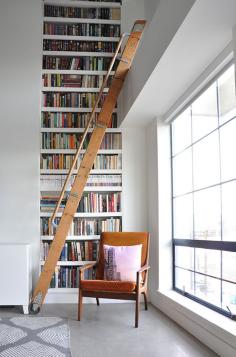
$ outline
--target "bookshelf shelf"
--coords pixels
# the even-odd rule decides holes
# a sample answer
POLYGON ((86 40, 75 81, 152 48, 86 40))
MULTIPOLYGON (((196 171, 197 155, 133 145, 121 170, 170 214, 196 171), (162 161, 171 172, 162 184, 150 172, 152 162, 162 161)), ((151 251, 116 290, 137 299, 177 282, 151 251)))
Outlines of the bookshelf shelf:
MULTIPOLYGON (((87 87, 89 88, 77 87, 43 87, 42 90, 44 92, 77 92, 88 93, 92 92, 99 93, 100 88, 93 88, 87 87)), ((108 88, 104 88, 104 91, 102 92, 106 93, 108 92, 108 88)))
MULTIPOLYGON (((89 186, 85 187, 84 192, 121 192, 122 190, 122 186, 92 186, 88 187, 89 186)), ((53 187, 53 188, 49 186, 47 187, 45 187, 41 188, 41 191, 44 192, 61 192, 62 187, 53 187)), ((67 192, 70 190, 66 190, 67 192)))
POLYGON ((88 7, 97 8, 120 8, 121 6, 120 2, 109 2, 85 1, 65 1, 55 0, 51 0, 49 1, 45 1, 45 4, 48 5, 54 5, 70 7, 83 7, 90 8, 88 7))
MULTIPOLYGON (((91 217, 89 218, 94 218, 101 217, 99 218, 106 217, 120 217, 122 216, 122 212, 86 212, 75 213, 75 218, 86 218, 91 217)), ((51 217, 51 212, 41 212, 40 215, 40 217, 51 217)), ((62 215, 63 214, 59 212, 57 215, 57 217, 61 217, 62 215)))
MULTIPOLYGON (((41 167, 40 171, 41 179, 41 193, 40 232, 41 258, 40 264, 42 267, 50 245, 54 238, 48 226, 51 215, 76 150, 63 148, 75 148, 78 144, 89 116, 92 111, 92 104, 99 90, 119 38, 121 21, 120 16, 121 2, 96 1, 48 0, 44 1, 42 67, 42 95, 41 118, 41 167)), ((52 282, 53 288, 49 288, 49 293, 64 296, 63 294, 77 294, 78 271, 80 266, 93 262, 97 255, 97 246, 101 231, 118 231, 122 229, 122 130, 117 128, 118 108, 113 111, 111 128, 107 129, 105 138, 100 149, 94 164, 95 169, 91 170, 87 184, 77 212, 74 217, 63 249, 62 260, 58 262, 52 282)), ((55 219, 57 225, 63 212, 59 212, 55 219)), ((97 117, 102 108, 98 107, 95 111, 97 117)), ((85 150, 81 150, 80 163, 85 150)), ((64 208, 66 201, 66 194, 62 203, 64 208)), ((70 189, 71 182, 66 188, 70 189)), ((109 92, 106 87, 104 93, 109 92)), ((113 70, 110 75, 115 75, 113 70)), ((73 174, 78 173, 75 169, 73 174)))
MULTIPOLYGON (((44 154, 75 154, 76 152, 76 150, 74 149, 41 149, 41 153, 44 154)), ((106 155, 113 154, 121 154, 122 152, 122 150, 119 150, 107 149, 105 150, 100 150, 99 149, 98 154, 108 154, 106 155)), ((84 152, 85 154, 85 150, 81 150, 82 155, 84 152)))
MULTIPOLYGON (((83 236, 79 235, 81 236, 67 236, 66 242, 67 241, 77 241, 80 240, 78 241, 86 240, 84 241, 94 240, 98 240, 100 239, 100 235, 91 235, 83 236)), ((55 236, 41 236, 41 240, 48 241, 52 241, 54 237, 55 236)))
MULTIPOLYGON (((101 169, 99 170, 91 170, 91 174, 122 174, 122 169, 101 169)), ((42 174, 67 174, 68 172, 68 170, 58 169, 41 169, 40 172, 42 174)), ((74 171, 73 174, 75 174, 78 172, 74 171)))
MULTIPOLYGON (((41 132, 53 132, 57 133, 61 132, 68 133, 83 133, 84 129, 82 128, 41 128, 41 132)), ((106 133, 122 133, 122 130, 118 128, 108 128, 106 131, 106 133)), ((92 132, 92 129, 89 129, 89 132, 92 132)))
POLYGON ((60 35, 43 35, 43 39, 60 40, 85 41, 98 41, 113 42, 117 42, 119 41, 119 37, 111 37, 85 36, 78 36, 60 35))
MULTIPOLYGON (((106 71, 94 70, 68 70, 50 69, 43 69, 42 72, 42 74, 67 74, 72 75, 70 74, 83 75, 106 75, 106 71)), ((110 75, 114 75, 114 71, 111 71, 110 75)))
MULTIPOLYGON (((92 108, 80 108, 62 107, 43 107, 42 106, 41 111, 46 112, 68 112, 77 113, 79 112, 84 113, 88 113, 92 112, 92 108)), ((98 113, 101 111, 101 108, 96 108, 95 112, 98 113)), ((116 109, 112 112, 117 113, 117 109, 116 109)))
POLYGON ((49 56, 64 57, 103 57, 113 57, 114 53, 110 52, 88 52, 70 51, 45 51, 47 50, 43 51, 43 55, 49 56))
POLYGON ((51 294, 60 294, 64 293, 69 294, 78 294, 78 288, 50 288, 49 290, 48 288, 48 293, 51 294))
MULTIPOLYGON (((57 264, 57 266, 80 266, 87 265, 85 264, 96 262, 94 261, 58 261, 57 264)), ((45 261, 41 261, 41 265, 44 265, 45 261)))
POLYGON ((122 24, 120 20, 102 19, 81 18, 72 18, 54 17, 44 17, 44 22, 57 23, 75 23, 73 24, 80 23, 84 23, 99 24, 118 25, 122 24))

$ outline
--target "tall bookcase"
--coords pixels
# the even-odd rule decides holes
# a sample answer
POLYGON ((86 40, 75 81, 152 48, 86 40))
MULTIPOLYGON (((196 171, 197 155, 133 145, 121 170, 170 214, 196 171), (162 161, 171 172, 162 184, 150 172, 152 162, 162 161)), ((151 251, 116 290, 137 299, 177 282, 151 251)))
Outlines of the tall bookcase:
MULTIPOLYGON (((68 170, 95 100, 114 51, 120 36, 120 13, 121 3, 117 1, 56 1, 44 1, 43 35, 42 84, 41 137, 41 212, 40 216, 41 236, 41 264, 42 266, 54 235, 49 234, 48 223, 68 170)), ((122 185, 122 132, 117 127, 118 107, 113 112, 111 128, 107 129, 104 140, 100 149, 72 225, 54 275, 49 293, 77 293, 78 272, 79 266, 96 259, 98 252, 98 243, 101 231, 117 231, 122 230, 122 209, 121 205, 122 185)), ((100 103, 100 108, 108 89, 106 87, 100 103)), ((56 220, 58 224, 61 215, 61 211, 56 220)), ((62 210, 66 202, 66 196, 61 208, 62 210)), ((88 143, 85 142, 83 153, 88 143)), ((96 115, 101 111, 98 107, 96 115)))

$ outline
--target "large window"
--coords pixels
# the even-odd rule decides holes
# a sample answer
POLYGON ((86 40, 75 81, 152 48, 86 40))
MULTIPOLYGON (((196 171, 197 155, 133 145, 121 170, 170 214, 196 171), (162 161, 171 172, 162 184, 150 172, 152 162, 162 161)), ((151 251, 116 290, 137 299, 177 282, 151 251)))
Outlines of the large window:
POLYGON ((231 317, 236 318, 236 110, 234 65, 231 65, 182 113, 171 123, 172 151, 172 191, 173 225, 174 289, 183 294, 231 317))

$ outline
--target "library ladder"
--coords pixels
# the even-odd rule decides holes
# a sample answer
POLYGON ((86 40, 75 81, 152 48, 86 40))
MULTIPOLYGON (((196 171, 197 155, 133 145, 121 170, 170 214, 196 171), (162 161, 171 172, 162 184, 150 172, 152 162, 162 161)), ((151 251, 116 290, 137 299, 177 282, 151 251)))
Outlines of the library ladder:
POLYGON ((29 306, 30 313, 37 314, 40 310, 43 303, 59 258, 75 214, 77 210, 82 194, 95 159, 108 126, 120 92, 122 88, 125 78, 130 68, 141 38, 145 25, 145 20, 137 20, 132 28, 131 33, 122 35, 114 55, 95 104, 88 123, 86 127, 78 149, 64 185, 58 202, 51 219, 50 224, 54 221, 66 189, 67 184, 74 169, 80 152, 86 135, 91 124, 96 107, 102 94, 113 65, 116 59, 120 59, 107 95, 93 129, 87 149, 84 155, 73 183, 63 212, 42 271, 33 293, 32 299, 29 306), (122 41, 128 34, 128 38, 121 56, 118 58, 119 51, 122 41))

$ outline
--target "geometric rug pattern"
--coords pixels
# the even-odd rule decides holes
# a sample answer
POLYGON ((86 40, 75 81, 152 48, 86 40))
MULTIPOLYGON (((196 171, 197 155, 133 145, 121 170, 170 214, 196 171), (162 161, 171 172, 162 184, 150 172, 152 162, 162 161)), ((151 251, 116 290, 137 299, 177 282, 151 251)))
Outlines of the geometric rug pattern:
POLYGON ((22 316, 24 317, 0 318, 0 356, 3 357, 71 357, 70 346, 70 340, 68 322, 67 320, 57 317, 44 317, 22 316))

